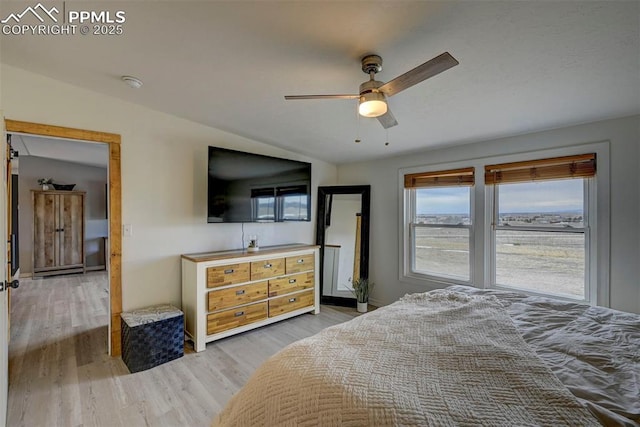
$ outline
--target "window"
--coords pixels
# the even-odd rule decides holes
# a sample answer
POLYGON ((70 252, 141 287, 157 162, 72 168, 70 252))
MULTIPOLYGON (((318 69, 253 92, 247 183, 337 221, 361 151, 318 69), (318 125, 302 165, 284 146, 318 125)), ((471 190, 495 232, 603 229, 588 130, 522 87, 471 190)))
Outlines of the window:
POLYGON ((292 185, 290 186, 272 187, 255 189, 251 189, 252 219, 259 221, 278 221, 276 222, 309 220, 310 216, 310 207, 308 203, 309 197, 308 187, 305 185, 292 185))
POLYGON ((471 189, 474 183, 474 168, 465 168, 442 171, 408 174, 404 176, 404 186, 410 203, 408 228, 407 251, 410 256, 408 269, 411 276, 418 277, 434 276, 441 279, 459 282, 469 282, 471 278, 471 242, 472 226, 471 203, 471 189))
POLYGON ((503 288, 609 306, 610 228, 610 142, 588 144, 466 160, 462 162, 400 169, 398 187, 402 196, 399 201, 401 216, 399 250, 399 281, 411 284, 413 289, 431 289, 453 283, 467 284, 480 288, 503 288), (474 171, 484 170, 484 179, 474 181, 474 171))
POLYGON ((310 216, 310 207, 308 204, 309 197, 308 196, 309 192, 306 185, 292 185, 294 186, 282 187, 278 187, 276 190, 276 197, 278 202, 277 211, 278 212, 277 216, 279 221, 286 221, 295 220, 293 221, 309 220, 310 216))
POLYGON ((274 188, 261 188, 251 190, 252 216, 252 220, 263 221, 275 221, 275 201, 274 188))
POLYGON ((595 154, 583 155, 485 166, 485 182, 488 186, 492 204, 491 251, 491 286, 510 287, 546 294, 553 294, 581 300, 589 300, 590 291, 588 262, 590 249, 590 229, 588 204, 591 178, 595 176, 595 154))

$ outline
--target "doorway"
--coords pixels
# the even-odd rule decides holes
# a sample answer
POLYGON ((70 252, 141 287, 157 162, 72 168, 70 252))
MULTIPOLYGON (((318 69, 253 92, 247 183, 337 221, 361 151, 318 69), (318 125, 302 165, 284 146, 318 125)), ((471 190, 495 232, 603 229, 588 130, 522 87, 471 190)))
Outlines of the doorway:
POLYGON ((121 137, 117 134, 71 128, 5 119, 6 132, 12 134, 21 134, 65 139, 85 143, 104 143, 108 145, 109 158, 108 163, 108 188, 107 197, 109 230, 108 235, 109 245, 107 258, 108 262, 109 300, 109 354, 118 357, 121 353, 120 330, 120 314, 122 310, 121 273, 121 186, 120 147, 121 137))

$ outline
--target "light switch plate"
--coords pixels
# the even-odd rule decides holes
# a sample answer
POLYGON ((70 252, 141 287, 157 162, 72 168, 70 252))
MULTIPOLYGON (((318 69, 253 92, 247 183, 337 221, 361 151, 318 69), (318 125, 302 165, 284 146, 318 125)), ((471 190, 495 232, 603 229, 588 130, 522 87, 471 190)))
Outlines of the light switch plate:
POLYGON ((131 237, 133 233, 132 226, 132 224, 123 224, 123 236, 126 237, 131 237))

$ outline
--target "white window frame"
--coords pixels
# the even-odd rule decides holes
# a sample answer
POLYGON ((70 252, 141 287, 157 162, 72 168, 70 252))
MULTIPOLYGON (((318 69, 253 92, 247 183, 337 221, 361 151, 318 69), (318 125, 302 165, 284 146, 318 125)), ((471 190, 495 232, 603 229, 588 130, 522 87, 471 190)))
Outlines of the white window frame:
MULTIPOLYGON (((402 220, 400 225, 402 230, 400 246, 400 280, 405 282, 432 287, 455 284, 472 284, 474 275, 475 243, 474 231, 475 227, 474 207, 475 203, 475 186, 470 186, 469 197, 469 208, 470 226, 443 226, 455 228, 465 228, 469 230, 469 279, 467 280, 452 276, 431 274, 415 271, 414 253, 415 243, 413 230, 416 226, 421 227, 431 227, 427 225, 417 225, 412 222, 415 217, 415 189, 404 189, 404 175, 415 173, 466 168, 473 166, 468 162, 442 164, 422 167, 408 168, 400 170, 400 180, 402 199, 402 220)), ((474 168, 474 175, 477 181, 478 168, 474 168)), ((433 225, 441 228, 443 225, 433 225)))
POLYGON ((498 225, 499 194, 496 190, 500 184, 486 186, 487 199, 491 207, 491 212, 489 229, 490 249, 489 255, 490 277, 489 287, 499 289, 516 291, 534 295, 551 296, 556 298, 588 303, 597 299, 597 295, 593 292, 598 288, 591 276, 590 266, 597 261, 592 255, 593 249, 597 243, 590 231, 596 227, 596 215, 590 211, 594 207, 590 201, 594 199, 595 178, 583 178, 583 229, 572 231, 550 227, 538 226, 521 226, 507 227, 498 225), (497 283, 496 278, 496 270, 497 266, 496 257, 496 239, 498 230, 515 231, 513 230, 540 232, 575 233, 584 234, 585 248, 585 265, 583 291, 585 298, 577 298, 527 289, 515 285, 511 286, 497 283))
POLYGON ((470 257, 471 261, 471 286, 482 288, 490 288, 492 278, 490 260, 491 243, 492 199, 489 187, 484 184, 484 165, 524 161, 589 153, 597 153, 597 170, 595 178, 591 178, 588 204, 589 220, 591 224, 589 231, 590 249, 586 274, 590 279, 589 299, 588 304, 610 307, 610 141, 592 143, 582 144, 502 155, 463 159, 455 162, 437 163, 399 169, 398 174, 399 246, 399 281, 413 285, 416 291, 441 288, 460 281, 450 281, 445 278, 411 274, 409 239, 411 235, 408 224, 411 220, 411 209, 409 191, 404 189, 404 175, 414 173, 453 169, 471 166, 475 167, 475 184, 472 188, 472 205, 470 213, 472 226, 470 257))

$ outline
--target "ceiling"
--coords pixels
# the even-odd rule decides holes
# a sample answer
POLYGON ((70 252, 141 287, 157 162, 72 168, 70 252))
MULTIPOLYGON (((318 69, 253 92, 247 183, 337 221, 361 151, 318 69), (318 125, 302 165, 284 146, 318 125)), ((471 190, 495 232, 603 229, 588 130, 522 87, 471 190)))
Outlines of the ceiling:
POLYGON ((20 158, 31 156, 57 160, 90 166, 103 168, 107 168, 109 157, 108 145, 101 143, 89 143, 64 139, 54 138, 49 138, 37 136, 20 134, 11 134, 11 148, 19 153, 20 158))
MULTIPOLYGON (((400 1, 372 2, 311 1, 205 2, 181 1, 71 2, 65 7, 90 10, 126 11, 122 36, 1 36, 1 62, 273 145, 335 163, 363 160, 424 149, 484 140, 640 113, 640 1, 573 2, 499 1, 458 2, 400 1), (284 101, 284 95, 354 93, 367 77, 360 69, 360 58, 367 53, 381 54, 384 64, 376 79, 386 82, 448 50, 461 64, 390 98, 388 104, 400 124, 386 132, 375 119, 357 117, 355 100, 326 100, 284 101), (138 77, 145 83, 139 90, 128 88, 119 78, 124 74, 138 77)), ((31 3, 1 2, 0 11, 3 18, 31 3)))

